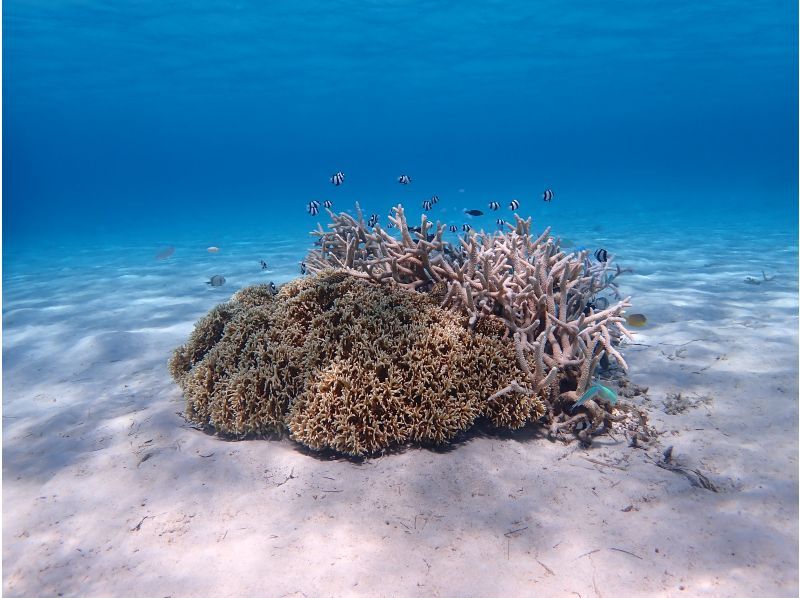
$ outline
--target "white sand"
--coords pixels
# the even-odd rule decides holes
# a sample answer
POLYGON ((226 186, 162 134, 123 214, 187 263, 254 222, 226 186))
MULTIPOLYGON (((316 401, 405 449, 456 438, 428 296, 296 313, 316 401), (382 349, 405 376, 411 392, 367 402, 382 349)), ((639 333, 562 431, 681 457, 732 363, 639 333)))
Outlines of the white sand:
MULTIPOLYGON (((257 272, 257 251, 223 249, 218 257, 206 255, 207 239, 191 251, 182 247, 164 264, 155 264, 150 251, 133 264, 111 251, 96 268, 65 265, 32 276, 21 263, 5 273, 3 417, 3 588, 5 595, 267 596, 562 596, 796 596, 798 591, 797 247, 784 247, 786 260, 764 262, 764 241, 748 243, 738 254, 723 243, 682 252, 683 242, 652 252, 650 240, 631 241, 626 261, 638 270, 619 281, 651 323, 626 350, 633 382, 650 388, 647 397, 635 400, 649 409, 663 448, 673 444, 675 457, 708 476, 722 490, 717 493, 693 486, 686 477, 653 465, 660 451, 629 448, 621 436, 599 438, 591 449, 551 442, 535 426, 505 438, 476 434, 446 453, 412 448, 361 463, 313 457, 288 440, 225 442, 188 427, 179 415, 184 401, 165 368, 171 350, 186 339, 196 319, 240 286, 270 277, 257 272), (664 398, 674 392, 710 400, 675 416, 663 412, 664 398), (756 286, 742 282, 766 266, 776 280, 756 286), (209 289, 202 282, 218 272, 229 280, 223 289, 209 289)), ((276 282, 290 278, 295 253, 282 246, 276 282)))

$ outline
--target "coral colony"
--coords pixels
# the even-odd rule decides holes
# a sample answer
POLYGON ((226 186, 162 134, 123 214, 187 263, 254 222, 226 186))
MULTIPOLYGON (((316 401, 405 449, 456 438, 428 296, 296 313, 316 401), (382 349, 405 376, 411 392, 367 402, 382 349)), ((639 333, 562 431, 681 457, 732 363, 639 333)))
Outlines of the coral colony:
POLYGON ((594 372, 601 361, 628 368, 618 349, 621 337, 629 336, 622 313, 631 303, 619 297, 614 280, 622 271, 609 262, 591 263, 586 252, 563 253, 548 229, 534 237, 530 221, 515 215, 516 224, 496 233, 466 232, 455 246, 444 239, 446 226, 422 217, 419 227, 410 228, 401 205, 389 219, 397 238, 374 223, 367 224, 357 206, 357 217, 327 211, 333 222, 315 232, 315 247, 304 260, 309 275, 282 286, 275 295, 264 285, 245 288, 200 320, 186 345, 176 349, 169 367, 185 393, 187 419, 227 437, 289 432, 294 440, 316 450, 328 449, 358 457, 408 442, 445 444, 483 418, 498 428, 517 428, 541 420, 554 437, 575 434, 586 443, 627 416, 615 412, 614 391, 592 393, 594 372), (608 289, 619 299, 616 304, 598 311, 597 294, 608 289))

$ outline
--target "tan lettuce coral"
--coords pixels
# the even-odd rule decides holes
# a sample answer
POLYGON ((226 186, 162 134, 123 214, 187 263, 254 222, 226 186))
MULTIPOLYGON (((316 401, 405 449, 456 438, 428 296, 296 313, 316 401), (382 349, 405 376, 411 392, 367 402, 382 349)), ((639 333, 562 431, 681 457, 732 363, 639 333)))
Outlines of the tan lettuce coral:
POLYGON ((176 350, 169 368, 186 395, 186 418, 227 435, 263 434, 288 430, 294 439, 314 449, 331 449, 350 455, 364 455, 406 442, 444 443, 471 427, 479 417, 486 417, 496 426, 517 428, 544 415, 544 404, 519 367, 513 344, 502 338, 503 328, 488 320, 471 332, 465 315, 441 307, 427 295, 408 292, 395 283, 378 284, 341 271, 324 270, 315 276, 285 284, 274 297, 266 286, 248 287, 201 319, 187 344, 176 350))

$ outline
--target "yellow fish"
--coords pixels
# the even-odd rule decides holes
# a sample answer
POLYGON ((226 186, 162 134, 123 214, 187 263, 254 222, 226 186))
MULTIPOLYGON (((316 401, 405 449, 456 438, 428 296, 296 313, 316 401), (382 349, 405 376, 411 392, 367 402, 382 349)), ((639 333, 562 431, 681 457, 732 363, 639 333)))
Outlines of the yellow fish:
POLYGON ((627 324, 632 327, 640 328, 645 326, 647 322, 647 317, 643 314, 628 314, 625 318, 627 324))

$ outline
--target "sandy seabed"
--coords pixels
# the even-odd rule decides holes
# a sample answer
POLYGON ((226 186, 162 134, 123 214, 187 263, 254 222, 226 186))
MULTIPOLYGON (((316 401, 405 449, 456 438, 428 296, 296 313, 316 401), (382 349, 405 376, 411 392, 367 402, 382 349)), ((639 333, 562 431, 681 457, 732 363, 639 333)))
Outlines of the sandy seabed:
POLYGON ((303 248, 288 244, 222 246, 220 255, 206 255, 204 244, 181 246, 163 263, 152 260, 158 248, 114 248, 66 257, 58 263, 21 258, 5 266, 3 317, 3 591, 6 596, 76 595, 89 596, 496 596, 796 596, 798 591, 798 397, 797 246, 792 234, 732 241, 723 233, 662 241, 655 253, 648 238, 630 238, 620 262, 636 269, 619 283, 650 323, 624 351, 632 382, 648 388, 647 394, 628 400, 648 410, 660 444, 649 449, 630 447, 621 435, 600 437, 591 448, 550 441, 539 426, 501 437, 477 431, 442 453, 413 447, 361 462, 313 456, 288 440, 225 441, 191 428, 182 418, 183 398, 165 368, 171 350, 186 340, 196 319, 244 284, 293 278, 303 248), (677 462, 703 473, 720 491, 713 492, 653 463, 670 444, 677 462), (202 282, 218 272, 229 280, 216 290, 202 282), (775 280, 749 285, 745 277, 760 278, 762 269, 775 280), (264 256, 276 269, 262 273, 256 261, 264 256), (677 392, 685 400, 677 407, 670 398, 677 392))

